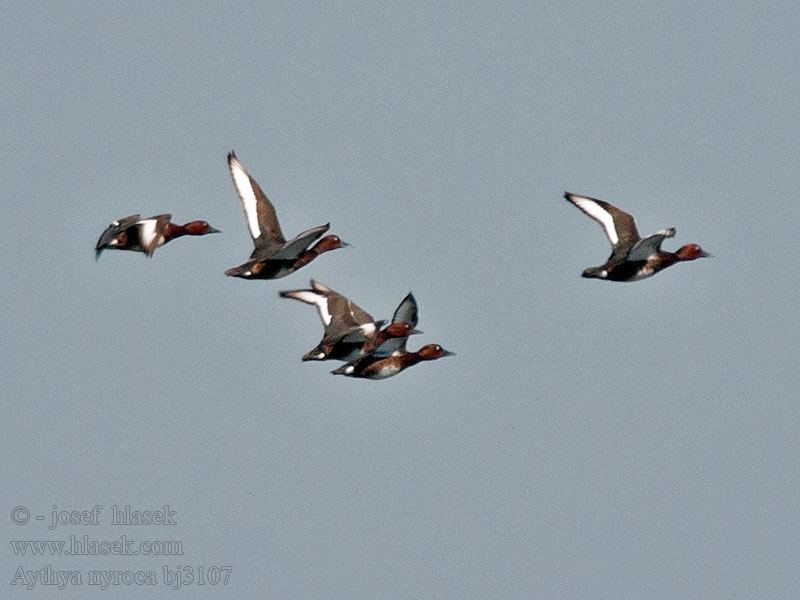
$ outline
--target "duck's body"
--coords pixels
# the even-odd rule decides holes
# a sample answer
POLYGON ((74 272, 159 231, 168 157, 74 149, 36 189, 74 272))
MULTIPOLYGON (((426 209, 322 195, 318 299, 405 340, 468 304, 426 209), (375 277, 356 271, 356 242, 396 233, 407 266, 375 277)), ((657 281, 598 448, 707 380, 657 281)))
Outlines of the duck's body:
POLYGON ((110 249, 140 252, 151 258, 157 248, 179 237, 190 235, 197 236, 220 232, 205 221, 192 221, 182 226, 171 222, 171 214, 167 213, 142 220, 140 214, 131 215, 113 222, 101 235, 95 247, 96 256, 98 260, 103 250, 110 249))
POLYGON ((423 361, 434 360, 442 357, 454 355, 437 344, 427 344, 415 352, 402 351, 387 357, 382 357, 371 355, 346 364, 332 371, 333 374, 340 374, 352 377, 379 380, 394 376, 402 371, 423 361))
POLYGON ((696 244, 688 244, 681 247, 674 253, 661 250, 662 240, 675 236, 675 228, 665 229, 643 238, 639 235, 633 216, 608 203, 592 198, 569 193, 565 193, 565 198, 601 225, 612 247, 612 252, 604 265, 585 269, 582 273, 582 277, 606 279, 612 281, 637 281, 651 276, 677 262, 693 260, 710 255, 704 251, 696 244))
POLYGON ((228 154, 228 164, 235 188, 242 205, 248 230, 253 241, 254 249, 248 261, 239 266, 225 270, 225 275, 249 279, 274 279, 284 277, 303 267, 323 253, 346 245, 338 236, 329 235, 319 239, 329 228, 327 224, 307 230, 289 241, 285 239, 279 225, 275 209, 258 184, 243 167, 233 152, 228 154), (310 247, 316 241, 315 245, 310 247))

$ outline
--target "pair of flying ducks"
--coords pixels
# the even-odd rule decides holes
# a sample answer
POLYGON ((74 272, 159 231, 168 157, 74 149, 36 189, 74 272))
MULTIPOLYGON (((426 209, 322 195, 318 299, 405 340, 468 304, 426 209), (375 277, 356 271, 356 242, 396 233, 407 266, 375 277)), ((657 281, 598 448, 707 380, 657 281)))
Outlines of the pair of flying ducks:
MULTIPOLYGON (((248 279, 277 279, 288 275, 308 264, 321 254, 347 245, 337 235, 328 235, 319 239, 329 228, 327 224, 310 229, 287 241, 281 230, 274 207, 257 183, 244 168, 232 151, 228 156, 228 164, 235 188, 242 204, 246 224, 254 245, 254 249, 249 259, 241 265, 227 270, 226 275, 248 279)), ((145 219, 137 214, 113 222, 100 237, 95 247, 97 259, 105 248, 141 252, 151 257, 157 248, 183 235, 203 235, 220 232, 205 221, 193 221, 181 226, 170 222, 171 214, 165 214, 145 219)))

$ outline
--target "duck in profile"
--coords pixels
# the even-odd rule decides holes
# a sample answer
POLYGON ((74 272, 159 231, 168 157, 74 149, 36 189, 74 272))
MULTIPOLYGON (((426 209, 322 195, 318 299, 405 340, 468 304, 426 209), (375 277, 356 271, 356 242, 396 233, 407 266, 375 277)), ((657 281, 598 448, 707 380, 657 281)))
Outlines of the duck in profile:
POLYGON ((133 215, 114 221, 101 235, 95 247, 96 259, 100 257, 102 251, 106 249, 124 250, 140 252, 151 258, 157 248, 179 237, 187 235, 197 236, 220 232, 212 227, 206 221, 198 220, 181 225, 170 222, 172 215, 168 213, 144 219, 138 214, 133 215))
POLYGON ((341 374, 346 376, 376 380, 385 379, 395 375, 412 366, 424 361, 435 360, 447 356, 452 356, 456 354, 446 350, 437 344, 427 344, 415 352, 399 351, 387 357, 380 357, 373 354, 346 364, 332 371, 333 374, 341 374))
POLYGON ((248 261, 237 267, 231 268, 225 271, 225 275, 249 279, 275 279, 287 276, 308 264, 321 254, 348 245, 335 235, 328 235, 319 239, 329 228, 329 223, 306 231, 287 242, 281 230, 274 207, 257 183, 244 168, 232 151, 228 156, 228 164, 236 192, 241 202, 247 227, 254 245, 254 249, 248 261))
POLYGON ((422 332, 416 331, 416 303, 411 293, 402 301, 396 310, 392 322, 382 329, 386 321, 376 321, 366 312, 349 299, 323 284, 312 279, 310 283, 311 289, 303 289, 283 291, 278 294, 282 297, 292 298, 316 307, 324 328, 323 338, 316 347, 303 355, 302 361, 335 359, 347 361, 352 361, 374 353, 380 356, 387 356, 400 349, 404 349, 407 336, 422 332))
POLYGON ((675 228, 664 229, 644 238, 639 235, 633 217, 629 214, 608 203, 593 198, 565 192, 565 198, 601 225, 612 247, 612 252, 604 265, 585 269, 582 274, 583 277, 605 279, 613 281, 635 281, 646 278, 676 263, 711 256, 696 244, 688 244, 681 247, 674 253, 661 250, 661 245, 664 239, 674 237, 675 228))

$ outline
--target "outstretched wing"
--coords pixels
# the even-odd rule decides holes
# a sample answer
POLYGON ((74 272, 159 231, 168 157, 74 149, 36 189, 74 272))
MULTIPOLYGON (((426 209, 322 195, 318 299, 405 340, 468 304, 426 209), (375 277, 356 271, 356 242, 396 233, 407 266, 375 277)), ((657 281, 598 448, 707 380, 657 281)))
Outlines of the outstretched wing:
MULTIPOLYGON (((414 330, 418 323, 418 307, 415 299, 412 293, 409 293, 401 302, 396 309, 393 316, 392 322, 404 322, 409 324, 414 330)), ((373 355, 383 357, 405 353, 406 348, 407 337, 398 337, 389 339, 378 347, 373 353, 373 355)))
POLYGON ((329 228, 329 223, 324 225, 305 231, 286 243, 276 252, 267 258, 271 260, 293 260, 299 257, 310 245, 324 234, 329 228))
POLYGON ((661 245, 664 239, 675 236, 675 229, 671 228, 657 232, 638 241, 631 249, 627 257, 627 261, 636 261, 647 260, 649 256, 660 251, 661 245))
POLYGON ((141 214, 135 214, 112 222, 101 235, 98 240, 95 247, 96 255, 96 259, 98 259, 103 250, 107 247, 113 246, 112 242, 118 237, 120 233, 124 232, 137 223, 141 219, 141 214))
POLYGON ((608 203, 592 198, 575 194, 565 193, 565 198, 600 225, 612 247, 612 256, 624 254, 640 239, 633 216, 608 203))
POLYGON ((234 152, 229 152, 228 157, 228 164, 236 192, 241 202, 247 227, 256 249, 261 251, 265 256, 278 250, 286 241, 280 228, 275 209, 256 181, 252 178, 239 161, 234 152))
POLYGON ((310 283, 312 289, 303 289, 283 291, 278 294, 282 297, 292 298, 316 307, 324 328, 324 335, 323 340, 335 340, 360 331, 368 335, 375 331, 375 323, 370 315, 349 299, 330 288, 312 279, 310 283))

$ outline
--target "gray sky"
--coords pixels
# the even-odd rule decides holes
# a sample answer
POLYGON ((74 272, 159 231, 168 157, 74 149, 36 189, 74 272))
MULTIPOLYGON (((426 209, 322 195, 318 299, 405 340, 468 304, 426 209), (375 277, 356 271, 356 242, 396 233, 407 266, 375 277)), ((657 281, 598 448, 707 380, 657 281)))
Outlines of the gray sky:
POLYGON ((3 224, 0 372, 2 376, 2 596, 12 597, 197 598, 796 598, 800 592, 800 490, 797 352, 798 106, 800 45, 797 3, 519 3, 406 2, 395 5, 240 2, 213 4, 147 2, 15 3, 0 21, 3 224), (302 364, 299 357, 317 343, 322 331, 313 308, 278 297, 278 290, 305 287, 311 276, 345 294, 377 318, 387 318, 409 290, 419 301, 421 334, 409 346, 436 341, 459 356, 417 366, 383 383, 330 376, 337 363, 302 364), (274 202, 287 236, 326 222, 353 247, 330 253, 286 280, 249 282, 224 277, 223 271, 244 261, 252 249, 224 160, 232 148, 274 202), (605 199, 634 214, 642 234, 677 227, 665 249, 696 241, 716 257, 676 266, 643 283, 617 284, 580 278, 582 269, 601 264, 610 251, 599 227, 561 197, 565 190, 605 199), (148 258, 109 251, 96 264, 92 246, 110 221, 135 212, 148 216, 170 211, 177 222, 205 218, 224 235, 174 241, 148 258), (179 556, 18 556, 11 540, 101 540, 181 540, 179 556), (167 586, 164 569, 232 566, 228 584, 167 586), (176 511, 177 525, 111 525, 111 505, 176 511), (15 575, 45 567, 81 572, 81 584, 24 588, 15 575), (89 571, 154 571, 157 584, 123 584, 93 593, 89 571), (104 507, 98 523, 46 528, 53 508, 70 511, 104 507), (9 516, 17 505, 29 508, 32 521, 16 526, 9 516))

